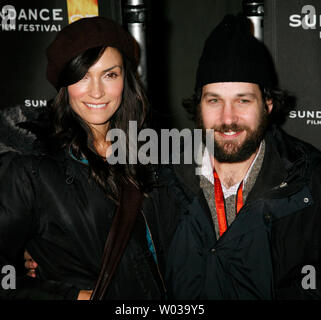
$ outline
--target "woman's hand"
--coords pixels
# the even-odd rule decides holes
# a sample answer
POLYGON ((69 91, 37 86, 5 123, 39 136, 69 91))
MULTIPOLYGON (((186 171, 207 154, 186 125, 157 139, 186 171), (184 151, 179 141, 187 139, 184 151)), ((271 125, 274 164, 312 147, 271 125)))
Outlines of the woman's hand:
POLYGON ((91 295, 93 291, 94 290, 80 290, 77 300, 90 300, 91 295))
MULTIPOLYGON (((25 263, 24 264, 26 269, 28 269, 28 271, 27 275, 31 277, 36 277, 36 273, 35 271, 38 266, 38 265, 33 259, 27 251, 25 251, 24 254, 25 263)), ((94 290, 80 290, 77 300, 90 300, 91 295, 93 291, 94 290)))
POLYGON ((36 277, 36 273, 35 271, 38 266, 38 265, 33 259, 27 251, 25 251, 24 254, 25 263, 24 264, 25 268, 29 270, 28 271, 27 275, 31 277, 36 277))

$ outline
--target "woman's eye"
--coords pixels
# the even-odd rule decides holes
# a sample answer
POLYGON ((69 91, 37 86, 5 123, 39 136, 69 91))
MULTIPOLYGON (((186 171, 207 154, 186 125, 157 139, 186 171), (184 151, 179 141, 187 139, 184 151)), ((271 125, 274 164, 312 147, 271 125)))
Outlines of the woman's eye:
POLYGON ((83 78, 80 80, 85 80, 89 78, 88 74, 85 74, 83 78))
POLYGON ((110 72, 106 74, 105 77, 109 79, 114 79, 118 77, 118 74, 114 72, 110 72))

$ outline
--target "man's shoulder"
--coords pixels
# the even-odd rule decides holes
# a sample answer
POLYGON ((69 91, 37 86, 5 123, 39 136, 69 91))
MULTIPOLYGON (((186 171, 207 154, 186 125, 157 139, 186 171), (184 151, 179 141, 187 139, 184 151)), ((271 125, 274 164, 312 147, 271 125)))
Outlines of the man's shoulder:
POLYGON ((295 158, 295 155, 300 156, 302 153, 306 157, 312 156, 317 158, 321 156, 321 151, 314 146, 312 144, 292 135, 291 135, 279 127, 272 127, 269 131, 269 136, 272 137, 272 142, 276 144, 276 146, 281 153, 285 152, 283 153, 292 154, 295 158))
POLYGON ((158 177, 162 180, 166 181, 170 181, 174 180, 176 181, 185 184, 190 182, 188 181, 194 180, 199 183, 198 174, 198 170, 197 172, 198 167, 194 164, 183 164, 185 163, 176 164, 170 163, 172 164, 159 164, 156 169, 156 173, 158 177))
POLYGON ((295 145, 299 147, 304 153, 307 159, 310 159, 310 161, 315 162, 320 162, 321 160, 321 151, 315 147, 315 146, 310 143, 298 138, 288 134, 287 133, 288 141, 290 147, 295 145))
POLYGON ((158 180, 163 187, 170 196, 174 201, 179 203, 184 206, 192 202, 195 198, 199 197, 200 190, 200 182, 199 177, 195 171, 195 167, 191 165, 183 164, 170 164, 168 165, 160 165, 157 172, 158 180))
POLYGON ((292 160, 295 159, 299 166, 303 171, 306 178, 314 180, 321 180, 321 151, 311 144, 298 138, 291 135, 283 131, 282 134, 283 143, 283 147, 287 150, 287 154, 292 154, 292 160))

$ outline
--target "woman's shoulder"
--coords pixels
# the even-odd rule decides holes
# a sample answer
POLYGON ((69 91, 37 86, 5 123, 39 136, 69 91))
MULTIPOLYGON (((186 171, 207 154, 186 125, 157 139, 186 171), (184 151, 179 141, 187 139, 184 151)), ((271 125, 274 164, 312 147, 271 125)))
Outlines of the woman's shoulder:
POLYGON ((15 151, 7 151, 9 152, 2 153, 0 156, 0 165, 1 167, 5 166, 11 169, 11 171, 13 167, 20 168, 22 168, 21 169, 25 167, 25 164, 29 163, 32 161, 33 155, 31 154, 22 153, 15 151))
POLYGON ((37 173, 40 168, 46 168, 49 170, 59 167, 63 166, 65 156, 63 152, 58 152, 54 154, 39 152, 37 150, 27 153, 23 153, 12 151, 7 152, 0 155, 0 171, 10 170, 12 174, 17 173, 21 173, 21 171, 37 173))

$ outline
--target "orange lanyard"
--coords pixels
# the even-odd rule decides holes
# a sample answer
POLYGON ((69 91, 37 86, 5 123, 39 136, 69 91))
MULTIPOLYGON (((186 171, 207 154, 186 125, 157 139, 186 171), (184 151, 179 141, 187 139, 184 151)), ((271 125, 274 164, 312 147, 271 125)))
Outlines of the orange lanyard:
MULTIPOLYGON (((225 206, 224 197, 220 180, 215 170, 214 171, 214 185, 215 201, 217 216, 219 228, 219 232, 220 236, 226 231, 227 227, 227 220, 225 210, 225 206)), ((236 213, 238 213, 242 207, 243 205, 243 180, 239 187, 237 192, 236 203, 236 213)))

